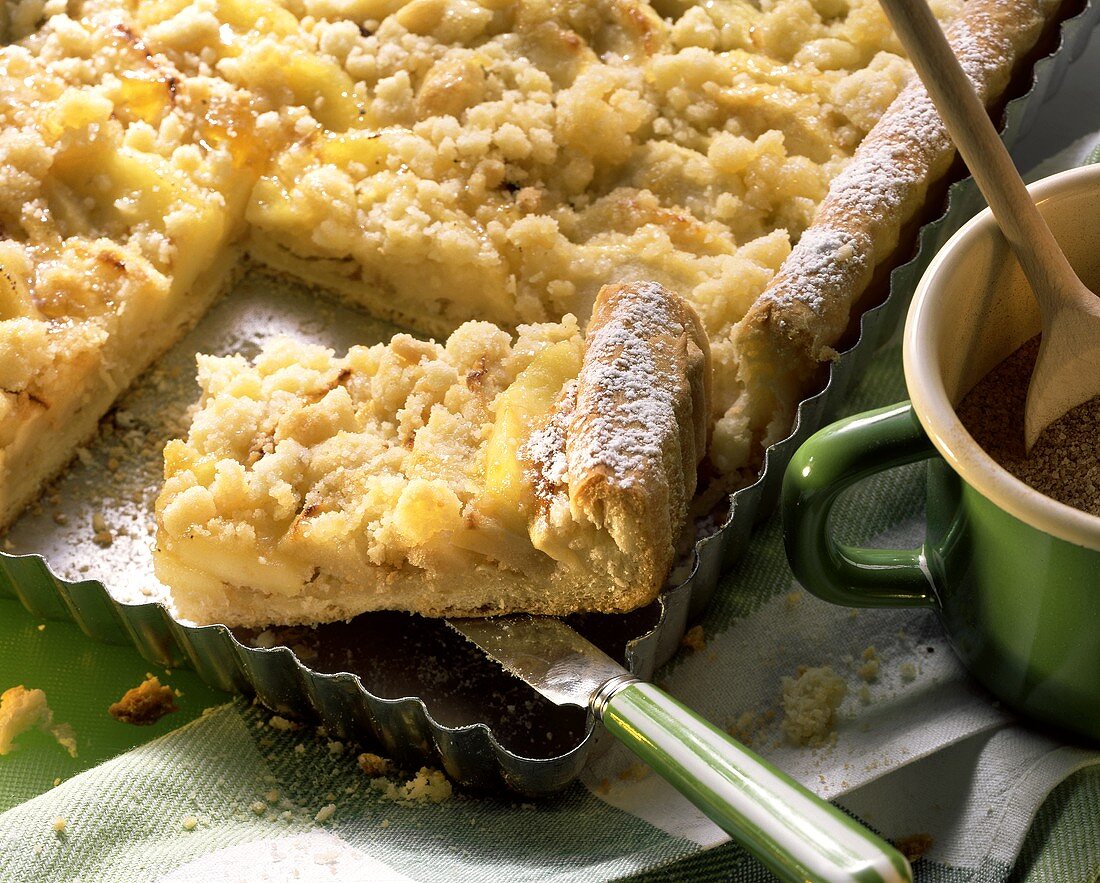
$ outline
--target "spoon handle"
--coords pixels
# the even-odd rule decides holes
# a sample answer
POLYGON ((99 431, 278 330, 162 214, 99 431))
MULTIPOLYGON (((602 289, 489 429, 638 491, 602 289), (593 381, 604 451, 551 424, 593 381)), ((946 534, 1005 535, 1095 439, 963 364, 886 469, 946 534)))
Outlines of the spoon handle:
POLYGON ((997 222, 1017 257, 1038 301, 1044 319, 1054 314, 1070 294, 1083 287, 1029 195, 1012 159, 997 133, 985 109, 925 0, 879 0, 951 136, 988 203, 997 222))

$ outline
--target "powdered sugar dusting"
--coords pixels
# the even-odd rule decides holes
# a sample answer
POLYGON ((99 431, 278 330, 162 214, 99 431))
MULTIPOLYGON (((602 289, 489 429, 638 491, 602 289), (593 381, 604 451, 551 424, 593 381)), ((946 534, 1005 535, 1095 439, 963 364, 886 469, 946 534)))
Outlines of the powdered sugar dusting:
POLYGON ((782 268, 783 277, 773 287, 774 300, 800 301, 819 315, 826 308, 826 293, 848 285, 867 271, 868 263, 866 237, 826 227, 813 227, 806 231, 798 245, 782 268))
POLYGON ((655 283, 639 283, 616 290, 608 318, 589 327, 581 382, 567 440, 568 471, 573 477, 601 473, 610 484, 623 489, 632 487, 654 463, 663 465, 667 441, 678 438, 677 402, 682 400, 687 379, 674 369, 678 363, 668 350, 686 332, 675 304, 667 292, 655 283))
MULTIPOLYGON (((545 426, 535 431, 519 453, 529 463, 537 497, 545 502, 576 489, 573 483, 587 476, 600 475, 610 485, 621 490, 633 488, 644 479, 667 483, 666 469, 669 457, 680 458, 684 429, 680 425, 681 404, 692 395, 691 369, 679 351, 693 332, 686 324, 679 301, 658 284, 649 282, 622 286, 604 295, 587 333, 585 356, 580 379, 567 384, 545 426)), ((707 409, 698 402, 691 403, 700 414, 707 409)), ((680 489, 676 496, 689 496, 691 489, 680 489)))
MULTIPOLYGON (((883 256, 875 248, 892 247, 894 232, 904 221, 936 169, 946 166, 954 146, 922 83, 915 80, 908 85, 858 149, 845 170, 835 178, 812 226, 805 232, 758 303, 809 311, 822 318, 834 310, 846 313, 871 270, 883 256)), ((1008 74, 1014 54, 1011 37, 1006 36, 1003 22, 982 9, 972 8, 949 29, 949 40, 966 74, 984 99, 989 96, 1008 74)), ((784 308, 775 313, 780 325, 785 324, 784 308)))
POLYGON ((548 499, 556 490, 567 483, 566 437, 568 421, 575 407, 577 392, 577 384, 575 380, 566 384, 546 425, 535 431, 518 452, 520 459, 531 464, 536 493, 540 499, 548 499))

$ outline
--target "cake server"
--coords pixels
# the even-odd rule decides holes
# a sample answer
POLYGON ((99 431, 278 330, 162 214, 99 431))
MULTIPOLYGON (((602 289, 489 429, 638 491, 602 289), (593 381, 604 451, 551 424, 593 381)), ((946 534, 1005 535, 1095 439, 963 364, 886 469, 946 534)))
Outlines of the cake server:
POLYGON ((509 671, 554 703, 591 709, 604 727, 784 881, 859 881, 863 883, 913 880, 906 859, 889 844, 651 684, 641 681, 558 619, 522 616, 505 618, 447 620, 451 626, 509 671))

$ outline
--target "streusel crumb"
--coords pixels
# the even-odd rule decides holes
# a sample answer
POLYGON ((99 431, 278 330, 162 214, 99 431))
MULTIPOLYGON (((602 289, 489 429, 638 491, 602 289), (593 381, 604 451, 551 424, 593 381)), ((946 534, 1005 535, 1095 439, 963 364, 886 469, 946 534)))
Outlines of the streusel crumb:
POLYGON ((150 676, 141 684, 127 691, 120 700, 109 706, 108 713, 119 722, 141 726, 154 724, 167 714, 176 711, 175 694, 169 686, 161 685, 158 677, 150 676))

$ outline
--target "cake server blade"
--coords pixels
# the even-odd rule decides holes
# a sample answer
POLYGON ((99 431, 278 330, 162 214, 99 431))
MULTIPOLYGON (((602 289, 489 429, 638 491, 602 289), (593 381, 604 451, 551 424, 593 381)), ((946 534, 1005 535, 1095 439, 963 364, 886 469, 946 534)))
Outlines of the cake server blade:
POLYGON ((605 683, 617 677, 631 677, 624 668, 560 620, 548 617, 512 616, 499 618, 449 619, 448 624, 477 646, 510 673, 518 677, 555 704, 589 707, 596 691, 605 683))
POLYGON ((588 707, 611 733, 784 881, 849 881, 895 883, 913 880, 908 862, 896 849, 653 685, 641 681, 558 619, 523 616, 502 618, 448 620, 449 625, 553 703, 588 707))

